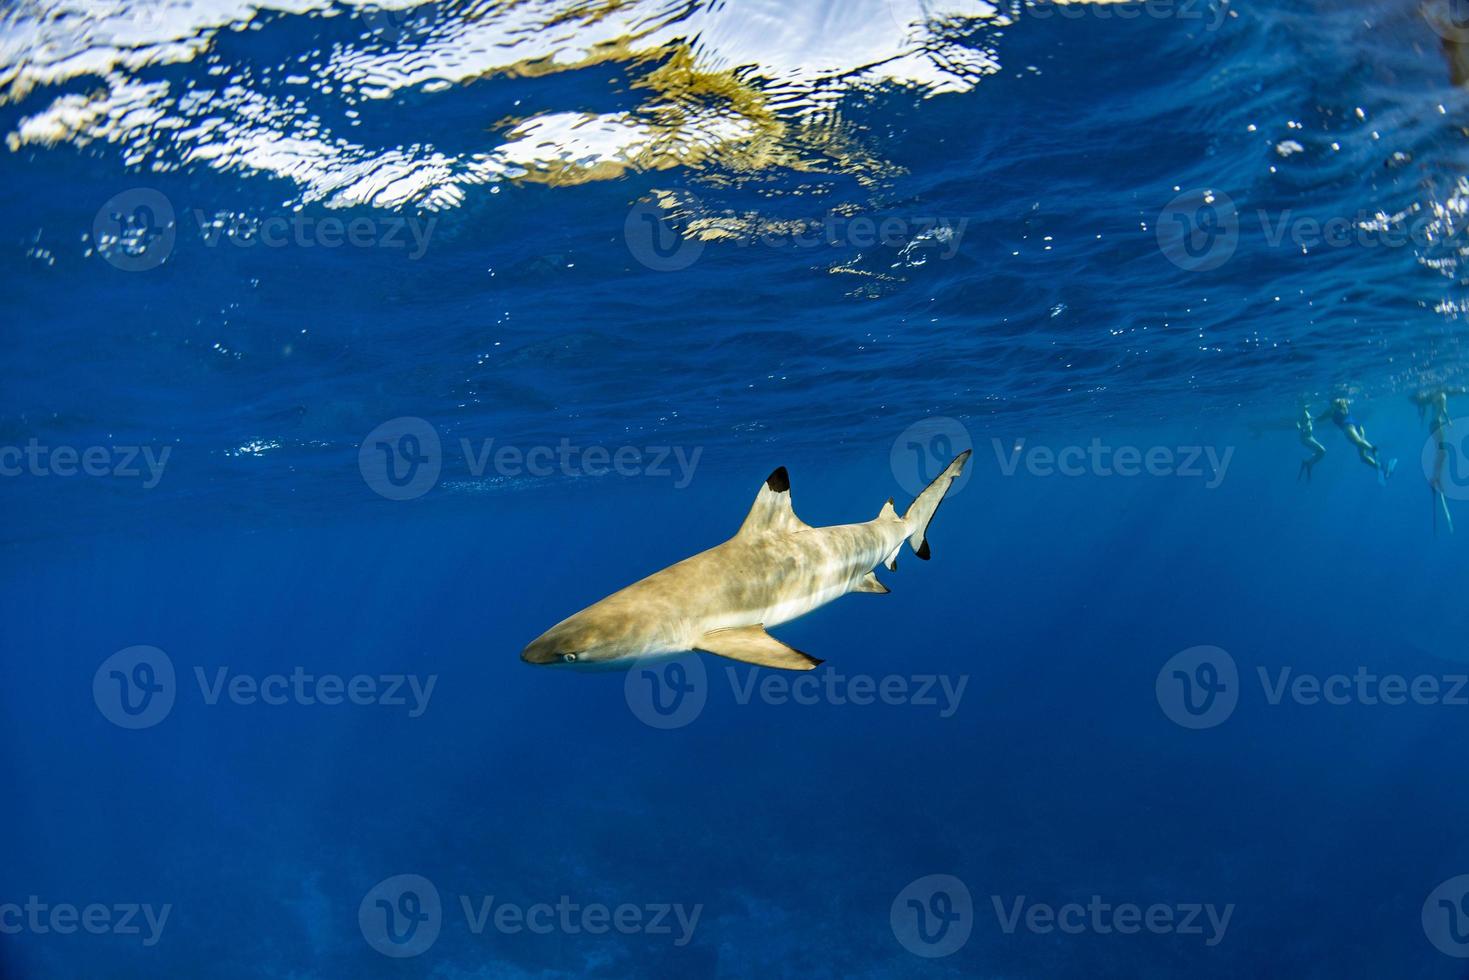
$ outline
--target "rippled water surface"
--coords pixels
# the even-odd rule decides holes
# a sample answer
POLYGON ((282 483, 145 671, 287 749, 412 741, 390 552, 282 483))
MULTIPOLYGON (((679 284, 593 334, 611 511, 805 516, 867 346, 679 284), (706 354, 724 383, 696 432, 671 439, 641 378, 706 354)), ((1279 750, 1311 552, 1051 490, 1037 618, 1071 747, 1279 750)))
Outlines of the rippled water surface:
POLYGON ((1452 687, 1466 660, 1465 543, 1449 526, 1469 494, 1463 433, 1413 400, 1447 390, 1446 417, 1469 417, 1465 356, 1469 206, 1469 30, 1454 3, 1281 0, 1030 3, 1013 0, 27 0, 0 8, 0 270, 6 290, 0 395, 0 637, 12 675, 0 696, 0 775, 10 792, 0 873, 0 976, 1463 976, 1469 938, 1462 754, 1469 707, 1280 696, 1279 675, 1399 674, 1452 687), (814 525, 869 519, 890 495, 902 505, 966 446, 971 475, 936 521, 932 563, 905 557, 886 597, 852 596, 782 629, 783 639, 828 661, 812 703, 752 691, 761 678, 704 656, 698 718, 666 728, 639 714, 639 679, 532 669, 517 659, 525 642, 578 607, 732 534, 768 472, 788 465, 798 514, 814 525), (525 908, 566 895, 583 904, 701 907, 699 922, 681 930, 508 929, 475 917, 487 896, 525 908), (423 705, 240 702, 216 677, 289 675, 437 678, 423 705), (1204 932, 1039 928, 1009 910, 1099 901, 1233 910, 1204 932), (9 924, 4 902, 169 904, 157 936, 9 924), (111 657, 141 645, 160 651, 173 671, 171 710, 134 729, 109 715, 111 657), (384 937, 374 915, 413 917, 400 874, 427 880, 441 899, 437 937, 420 950, 384 937), (1170 699, 1175 674, 1208 689, 1222 670, 1239 706, 1207 726, 1170 699), (1323 413, 1337 397, 1395 470, 1382 482, 1323 413), (952 950, 901 925, 912 900, 927 924, 957 913, 965 936, 952 950), (853 704, 851 676, 907 684, 901 703, 853 704), (1327 455, 1304 469, 1303 406, 1327 455))

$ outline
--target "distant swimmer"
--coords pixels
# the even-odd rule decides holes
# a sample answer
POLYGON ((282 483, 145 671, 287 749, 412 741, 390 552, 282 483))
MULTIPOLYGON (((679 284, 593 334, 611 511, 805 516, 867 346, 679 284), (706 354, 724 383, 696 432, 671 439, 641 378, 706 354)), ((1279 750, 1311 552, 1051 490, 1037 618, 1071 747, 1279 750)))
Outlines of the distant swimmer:
POLYGON ((1459 0, 1428 0, 1420 6, 1423 16, 1441 39, 1444 52, 1448 61, 1451 81, 1455 86, 1462 86, 1469 82, 1469 12, 1459 0))
POLYGON ((1436 531, 1438 515, 1441 511, 1450 534, 1454 532, 1452 519, 1442 487, 1442 478, 1450 447, 1448 439, 1452 421, 1448 409, 1448 396, 1468 394, 1469 390, 1463 387, 1446 388, 1442 387, 1414 395, 1413 400, 1418 409, 1420 418, 1428 422, 1436 442, 1436 448, 1433 473, 1430 479, 1430 488, 1433 501, 1434 525, 1436 531))
POLYGON ((1333 400, 1327 410, 1320 415, 1315 417, 1314 422, 1329 419, 1339 428, 1350 443, 1357 448, 1360 459, 1378 473, 1379 479, 1384 484, 1395 468, 1396 459, 1381 464, 1378 458, 1379 448, 1366 439, 1364 427, 1354 418, 1347 398, 1338 398, 1333 400))
POLYGON ((1300 416, 1296 423, 1301 445, 1310 451, 1311 455, 1301 461, 1298 473, 1298 482, 1303 478, 1310 482, 1314 465, 1327 455, 1325 447, 1314 435, 1314 421, 1307 407, 1303 405, 1300 416))

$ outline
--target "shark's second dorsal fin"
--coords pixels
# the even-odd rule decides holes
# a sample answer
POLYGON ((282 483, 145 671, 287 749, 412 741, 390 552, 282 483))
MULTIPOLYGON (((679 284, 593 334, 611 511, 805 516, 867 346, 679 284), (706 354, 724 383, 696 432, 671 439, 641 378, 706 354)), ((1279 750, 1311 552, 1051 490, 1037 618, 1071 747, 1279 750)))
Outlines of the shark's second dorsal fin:
POLYGON ((739 530, 739 534, 749 534, 775 530, 794 531, 808 527, 794 513, 791 501, 790 484, 786 469, 782 466, 773 471, 761 488, 751 509, 739 530))

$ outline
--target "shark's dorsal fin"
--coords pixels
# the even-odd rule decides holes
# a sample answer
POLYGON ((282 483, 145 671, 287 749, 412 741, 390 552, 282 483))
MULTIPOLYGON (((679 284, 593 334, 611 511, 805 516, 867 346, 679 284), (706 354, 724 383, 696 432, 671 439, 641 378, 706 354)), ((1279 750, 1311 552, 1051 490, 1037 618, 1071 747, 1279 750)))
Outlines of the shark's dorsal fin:
POLYGON ((791 501, 790 484, 786 469, 782 466, 773 471, 761 488, 751 509, 739 530, 739 534, 751 534, 774 530, 794 531, 808 527, 794 513, 791 501))
POLYGON ((720 629, 705 634, 693 644, 696 649, 753 665, 790 670, 811 670, 823 662, 791 647, 769 635, 761 625, 720 629))

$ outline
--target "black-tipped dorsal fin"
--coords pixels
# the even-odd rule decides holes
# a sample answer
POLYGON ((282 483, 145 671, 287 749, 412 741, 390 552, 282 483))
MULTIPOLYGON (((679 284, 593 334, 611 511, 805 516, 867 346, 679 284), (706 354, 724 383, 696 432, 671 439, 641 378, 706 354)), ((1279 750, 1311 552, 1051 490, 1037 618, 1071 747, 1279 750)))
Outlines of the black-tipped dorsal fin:
POLYGON ((808 527, 794 513, 791 501, 789 476, 783 465, 771 473, 761 488, 751 509, 739 530, 740 534, 756 533, 774 530, 794 531, 808 527))

